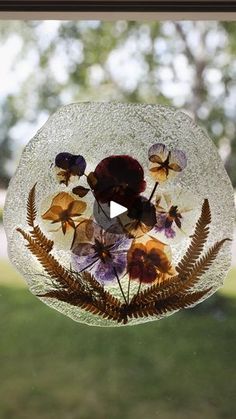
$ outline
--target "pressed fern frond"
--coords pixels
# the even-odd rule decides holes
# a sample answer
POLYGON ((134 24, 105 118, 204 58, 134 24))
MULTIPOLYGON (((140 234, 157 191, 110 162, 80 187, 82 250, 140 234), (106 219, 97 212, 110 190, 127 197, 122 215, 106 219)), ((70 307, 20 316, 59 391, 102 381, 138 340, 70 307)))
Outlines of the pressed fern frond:
POLYGON ((49 253, 52 249, 54 244, 54 242, 46 237, 41 230, 37 224, 36 226, 34 226, 33 230, 30 231, 31 236, 34 238, 37 243, 49 253))
POLYGON ((27 247, 33 255, 35 255, 38 260, 45 270, 50 277, 60 283, 62 287, 69 287, 74 290, 78 290, 79 285, 74 276, 70 275, 66 269, 58 263, 58 261, 42 247, 27 233, 22 230, 23 229, 18 228, 17 231, 20 232, 27 242, 27 247))
POLYGON ((99 315, 104 318, 115 321, 120 321, 120 305, 116 305, 114 306, 109 304, 106 300, 100 299, 94 299, 91 294, 87 293, 81 293, 73 292, 66 290, 52 290, 42 295, 38 295, 39 297, 56 298, 56 299, 67 303, 71 305, 79 307, 93 314, 99 315))
MULTIPOLYGON (((200 258, 192 268, 192 269, 189 274, 189 278, 186 282, 188 288, 188 284, 192 287, 209 268, 216 258, 220 250, 225 242, 231 240, 227 238, 217 242, 200 258)), ((185 286, 184 291, 189 290, 185 286)), ((184 283, 185 285, 185 280, 184 283)))
POLYGON ((119 307, 121 306, 121 302, 104 289, 89 272, 84 272, 80 275, 74 276, 65 268, 60 265, 57 260, 42 247, 28 234, 18 227, 17 231, 20 232, 27 242, 27 247, 38 260, 50 278, 54 279, 61 285, 62 289, 58 290, 52 290, 42 296, 61 299, 67 302, 80 307, 95 314, 100 313, 100 315, 111 318, 113 311, 113 316, 118 320, 119 307))
POLYGON ((186 277, 191 270, 192 270, 193 266, 200 256, 208 237, 209 231, 209 225, 211 221, 211 213, 209 203, 207 199, 205 199, 202 208, 201 214, 199 219, 197 222, 193 236, 190 244, 188 248, 186 253, 176 268, 176 270, 182 278, 186 277))
POLYGON ((104 295, 105 290, 104 289, 104 288, 94 277, 90 272, 86 271, 83 272, 78 274, 78 275, 84 286, 88 291, 92 291, 98 295, 104 295))
POLYGON ((115 306, 120 307, 121 303, 119 299, 115 297, 110 293, 104 289, 104 288, 94 277, 90 272, 86 271, 82 272, 84 273, 78 274, 80 275, 83 282, 83 285, 88 289, 90 293, 96 293, 96 295, 101 297, 100 298, 105 301, 106 301, 106 304, 110 304, 111 306, 115 306))
POLYGON ((138 304, 130 307, 128 316, 131 318, 133 317, 137 318, 140 317, 146 317, 156 315, 160 315, 164 314, 168 312, 172 312, 177 310, 186 308, 192 305, 198 301, 206 294, 212 289, 208 287, 208 289, 189 294, 185 294, 180 296, 174 295, 168 298, 154 302, 146 304, 138 304))
POLYGON ((190 246, 181 261, 176 268, 177 273, 179 274, 168 279, 160 284, 156 284, 140 293, 137 297, 135 295, 132 301, 140 302, 145 304, 152 301, 159 301, 173 295, 184 288, 186 292, 194 286, 198 279, 191 278, 189 275, 193 268, 195 263, 200 256, 209 233, 209 225, 211 221, 211 214, 208 200, 206 198, 203 203, 200 217, 197 222, 190 246))
POLYGON ((33 228, 34 227, 34 223, 37 215, 35 201, 35 197, 36 183, 32 188, 29 194, 27 204, 27 221, 29 226, 33 228))
POLYGON ((147 288, 141 292, 137 295, 134 295, 132 299, 131 300, 131 304, 134 303, 142 303, 144 304, 155 301, 159 299, 165 298, 174 293, 178 288, 180 284, 180 279, 178 275, 169 278, 161 283, 155 284, 147 288))
POLYGON ((37 214, 35 202, 36 184, 35 184, 31 190, 28 197, 27 206, 27 220, 28 224, 32 229, 30 232, 31 235, 39 245, 43 248, 48 252, 52 250, 54 243, 53 241, 48 239, 43 233, 37 224, 35 227, 35 222, 37 214))

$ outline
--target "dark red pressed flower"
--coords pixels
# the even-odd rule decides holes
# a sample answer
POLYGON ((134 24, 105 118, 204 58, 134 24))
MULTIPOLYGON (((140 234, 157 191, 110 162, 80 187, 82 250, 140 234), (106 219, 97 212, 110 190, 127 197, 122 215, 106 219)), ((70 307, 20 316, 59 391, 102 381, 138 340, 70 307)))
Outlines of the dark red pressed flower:
POLYGON ((169 247, 155 239, 148 239, 146 243, 134 242, 128 252, 128 267, 127 269, 131 280, 137 280, 142 283, 147 283, 151 284, 157 281, 163 281, 169 276, 173 275, 175 271, 171 264, 169 252, 169 247))
POLYGON ((103 159, 97 166, 94 172, 89 175, 88 180, 90 186, 93 190, 97 200, 102 203, 108 203, 112 200, 129 208, 131 207, 134 200, 140 193, 144 191, 146 187, 146 183, 144 179, 144 172, 142 167, 137 160, 127 155, 115 155, 103 159))
POLYGON ((132 255, 132 259, 129 263, 128 268, 130 279, 137 279, 141 282, 147 283, 151 283, 155 281, 157 274, 155 266, 147 254, 144 249, 137 248, 133 251, 132 255))

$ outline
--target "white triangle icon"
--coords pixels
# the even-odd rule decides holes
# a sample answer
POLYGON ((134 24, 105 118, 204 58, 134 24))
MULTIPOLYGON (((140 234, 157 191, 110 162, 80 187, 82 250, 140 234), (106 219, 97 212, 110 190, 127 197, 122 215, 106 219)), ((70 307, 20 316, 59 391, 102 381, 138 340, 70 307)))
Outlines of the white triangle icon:
POLYGON ((113 201, 110 201, 110 217, 111 219, 117 217, 117 216, 122 214, 127 211, 127 208, 113 201))

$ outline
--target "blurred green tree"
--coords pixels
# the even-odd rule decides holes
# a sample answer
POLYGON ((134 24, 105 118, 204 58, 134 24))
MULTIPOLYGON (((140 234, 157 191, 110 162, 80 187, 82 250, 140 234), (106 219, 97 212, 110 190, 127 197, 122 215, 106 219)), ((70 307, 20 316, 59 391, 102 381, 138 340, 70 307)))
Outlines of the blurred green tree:
POLYGON ((58 106, 75 101, 94 100, 157 103, 171 105, 184 110, 192 116, 200 125, 206 129, 219 148, 232 182, 236 187, 236 131, 235 127, 236 91, 236 62, 235 53, 236 49, 235 38, 236 26, 235 22, 228 23, 211 21, 199 22, 145 22, 119 21, 113 22, 87 21, 75 21, 55 22, 45 21, 15 22, 11 21, 0 23, 0 46, 16 35, 21 41, 21 47, 15 59, 14 68, 15 74, 22 69, 22 64, 31 63, 31 69, 27 69, 25 76, 21 78, 16 94, 6 94, 1 100, 0 129, 0 182, 6 186, 10 173, 6 174, 7 164, 12 157, 13 144, 21 144, 23 133, 27 136, 40 121, 44 121, 58 106), (22 131, 22 123, 27 124, 31 129, 22 131))

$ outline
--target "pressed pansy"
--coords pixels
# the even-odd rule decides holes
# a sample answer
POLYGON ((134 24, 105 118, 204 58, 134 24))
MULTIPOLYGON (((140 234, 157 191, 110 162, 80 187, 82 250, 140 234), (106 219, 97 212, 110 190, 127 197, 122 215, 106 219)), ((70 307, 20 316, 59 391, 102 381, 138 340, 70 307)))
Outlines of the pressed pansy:
POLYGON ((55 166, 61 169, 63 169, 57 173, 57 175, 60 179, 60 183, 65 183, 67 187, 68 186, 71 176, 76 176, 80 177, 85 174, 84 173, 86 168, 86 162, 83 156, 79 155, 74 155, 70 153, 66 152, 61 152, 56 156, 55 161, 55 166))
POLYGON ((155 227, 157 231, 164 231, 165 235, 167 238, 171 238, 175 237, 176 233, 175 231, 175 227, 177 227, 181 230, 183 216, 179 210, 177 205, 171 205, 169 209, 165 212, 161 206, 157 206, 157 222, 156 227, 155 227))
POLYGON ((75 229, 76 225, 79 221, 79 217, 83 214, 86 209, 86 203, 80 200, 74 199, 70 194, 65 192, 61 192, 56 195, 52 200, 50 208, 42 215, 42 219, 45 220, 51 221, 52 224, 60 223, 60 227, 64 235, 65 235, 67 231, 71 229, 75 229))
POLYGON ((162 240, 166 241, 166 239, 176 240, 180 240, 192 233, 196 219, 199 213, 199 203, 197 200, 196 196, 189 192, 177 188, 168 192, 157 195, 155 207, 156 207, 156 219, 157 221, 153 229, 154 233, 158 233, 158 237, 162 240))
POLYGON ((108 203, 112 200, 128 208, 131 207, 134 200, 140 193, 144 191, 146 187, 146 183, 144 179, 144 172, 142 167, 137 160, 127 155, 115 155, 103 159, 97 166, 94 171, 89 174, 88 179, 89 184, 92 189, 97 200, 102 203, 108 203))
MULTIPOLYGON (((134 201, 132 206, 127 214, 127 219, 124 225, 124 231, 129 234, 130 237, 135 237, 137 238, 142 236, 146 233, 151 230, 156 223, 156 210, 154 205, 146 198, 142 196, 138 196, 134 201)), ((122 218, 125 219, 125 217, 122 218)))
POLYGON ((160 183, 164 182, 168 179, 170 179, 174 177, 186 167, 187 161, 185 153, 183 151, 175 149, 170 151, 164 144, 160 143, 156 143, 150 147, 148 152, 148 156, 150 163, 150 167, 149 169, 152 176, 156 182, 160 183))
POLYGON ((150 284, 163 281, 170 276, 175 275, 175 270, 171 263, 171 258, 170 247, 156 239, 147 236, 146 241, 140 241, 134 240, 132 245, 128 252, 128 264, 127 269, 129 276, 131 280, 136 280, 141 283, 150 284))
POLYGON ((87 271, 91 272, 97 281, 104 285, 113 282, 117 281, 117 277, 121 277, 126 272, 127 264, 127 252, 131 245, 132 240, 123 235, 114 234, 104 230, 98 225, 91 220, 85 220, 77 227, 75 237, 72 246, 72 259, 74 267, 78 272, 87 271))

